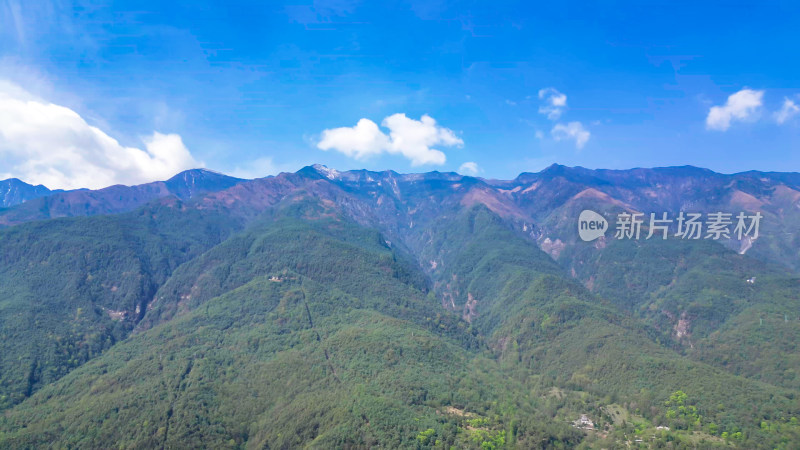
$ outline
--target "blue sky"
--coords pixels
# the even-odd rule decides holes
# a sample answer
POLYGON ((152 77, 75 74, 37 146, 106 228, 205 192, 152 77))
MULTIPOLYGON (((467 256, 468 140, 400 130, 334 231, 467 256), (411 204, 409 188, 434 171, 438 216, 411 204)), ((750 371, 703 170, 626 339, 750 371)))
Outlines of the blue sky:
POLYGON ((790 2, 587 2, 300 1, 282 2, 93 2, 0 0, 0 174, 61 188, 147 181, 192 164, 247 176, 267 175, 319 162, 335 168, 393 169, 399 171, 458 170, 494 178, 511 178, 523 171, 537 171, 554 162, 596 168, 621 168, 692 164, 726 172, 749 170, 800 171, 800 59, 800 10, 790 2))

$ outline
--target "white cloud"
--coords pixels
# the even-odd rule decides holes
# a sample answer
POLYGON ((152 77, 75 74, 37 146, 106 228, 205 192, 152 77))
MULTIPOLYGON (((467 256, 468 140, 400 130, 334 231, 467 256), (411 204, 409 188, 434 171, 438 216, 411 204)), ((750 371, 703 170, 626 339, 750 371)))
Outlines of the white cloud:
POLYGON ((584 128, 581 122, 574 121, 566 124, 556 124, 551 131, 551 134, 556 141, 567 140, 574 140, 577 149, 582 149, 589 139, 591 135, 589 131, 584 128))
POLYGON ((709 130, 726 131, 730 126, 732 121, 742 121, 752 117, 757 113, 762 104, 764 91, 759 91, 748 89, 743 89, 729 96, 724 106, 714 106, 710 108, 706 121, 706 126, 709 130))
POLYGON ((459 167, 458 172, 467 175, 475 176, 481 171, 477 163, 473 162, 465 162, 459 167))
POLYGON ((567 105, 567 96, 554 88, 549 87, 539 90, 538 95, 540 100, 544 100, 545 104, 539 107, 539 113, 546 115, 549 120, 558 120, 563 112, 567 105))
POLYGON ((800 112, 800 107, 792 100, 788 98, 784 98, 784 101, 780 110, 774 113, 774 118, 778 124, 782 124, 796 115, 800 112))
POLYGON ((365 118, 358 121, 356 126, 324 130, 316 147, 322 150, 336 150, 350 157, 361 160, 384 153, 398 154, 410 159, 412 166, 431 164, 441 165, 445 163, 446 157, 443 152, 432 147, 437 145, 452 146, 462 146, 463 142, 452 130, 438 126, 435 120, 427 115, 423 115, 420 120, 409 119, 405 114, 399 113, 385 118, 380 125, 390 131, 387 136, 375 122, 365 118))
POLYGON ((166 179, 183 170, 203 166, 192 157, 179 135, 154 132, 151 136, 142 139, 146 149, 124 146, 98 128, 90 125, 76 111, 37 98, 18 86, 0 80, 0 163, 4 168, 0 178, 18 177, 29 183, 43 184, 51 188, 99 188, 115 184, 134 184, 166 179))
POLYGON ((389 145, 389 138, 381 131, 376 123, 365 118, 358 121, 357 125, 353 127, 346 127, 324 130, 317 147, 323 150, 327 150, 334 149, 350 157, 358 159, 365 159, 371 156, 382 153, 389 145))

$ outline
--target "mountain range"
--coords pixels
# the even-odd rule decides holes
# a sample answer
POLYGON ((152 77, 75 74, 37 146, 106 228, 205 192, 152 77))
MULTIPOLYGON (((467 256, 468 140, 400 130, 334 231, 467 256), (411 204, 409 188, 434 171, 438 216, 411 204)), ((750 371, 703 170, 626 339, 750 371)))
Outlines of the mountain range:
POLYGON ((5 192, 1 198, 4 210, 0 210, 0 225, 12 225, 25 222, 61 217, 86 216, 124 212, 143 205, 155 199, 172 196, 182 199, 189 199, 202 193, 222 190, 233 186, 244 180, 228 176, 204 169, 195 169, 182 172, 166 181, 162 181, 133 186, 116 185, 97 190, 80 189, 67 191, 59 190, 52 191, 43 186, 33 186, 16 179, 0 181, 0 191, 5 192))
POLYGON ((9 179, 0 186, 0 375, 0 447, 129 448, 373 448, 648 448, 793 448, 800 439, 800 355, 796 346, 800 332, 800 174, 769 172, 719 173, 693 167, 616 170, 594 170, 556 165, 509 180, 492 180, 449 173, 400 174, 393 171, 340 171, 317 165, 267 178, 243 180, 200 169, 183 172, 167 181, 97 190, 54 191, 9 179), (605 217, 613 229, 620 214, 760 214, 759 237, 690 240, 676 237, 673 223, 668 239, 616 239, 612 230, 593 242, 584 242, 578 234, 578 216, 587 208, 605 217))

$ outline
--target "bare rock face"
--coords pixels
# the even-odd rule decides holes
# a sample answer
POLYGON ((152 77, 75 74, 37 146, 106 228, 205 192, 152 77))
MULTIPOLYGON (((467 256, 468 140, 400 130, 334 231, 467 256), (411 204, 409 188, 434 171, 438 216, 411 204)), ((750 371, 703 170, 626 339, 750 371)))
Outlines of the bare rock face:
POLYGON ((478 315, 477 309, 478 303, 477 298, 476 300, 470 292, 468 295, 468 301, 465 303, 462 318, 467 322, 471 323, 474 318, 478 315))

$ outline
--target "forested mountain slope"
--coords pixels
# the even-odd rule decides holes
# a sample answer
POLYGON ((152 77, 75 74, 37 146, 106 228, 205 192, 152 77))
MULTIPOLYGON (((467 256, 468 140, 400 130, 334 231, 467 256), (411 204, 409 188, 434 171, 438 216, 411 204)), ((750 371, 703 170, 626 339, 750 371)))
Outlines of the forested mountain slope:
POLYGON ((315 165, 292 174, 234 183, 230 187, 163 196, 123 214, 33 221, 0 230, 0 323, 2 331, 0 445, 15 447, 61 446, 134 448, 204 446, 217 448, 370 447, 504 448, 625 447, 639 439, 655 446, 694 447, 789 448, 800 438, 797 333, 798 281, 791 253, 775 246, 777 229, 793 238, 796 203, 786 194, 799 188, 794 174, 720 174, 693 168, 597 171, 557 166, 510 181, 485 180, 449 173, 341 172, 315 165), (588 244, 577 239, 577 214, 586 207, 611 217, 618 212, 745 207, 738 192, 759 192, 765 233, 743 252, 730 242, 665 240, 614 240, 610 235, 588 244), (572 426, 583 414, 593 422, 593 430, 572 426))

